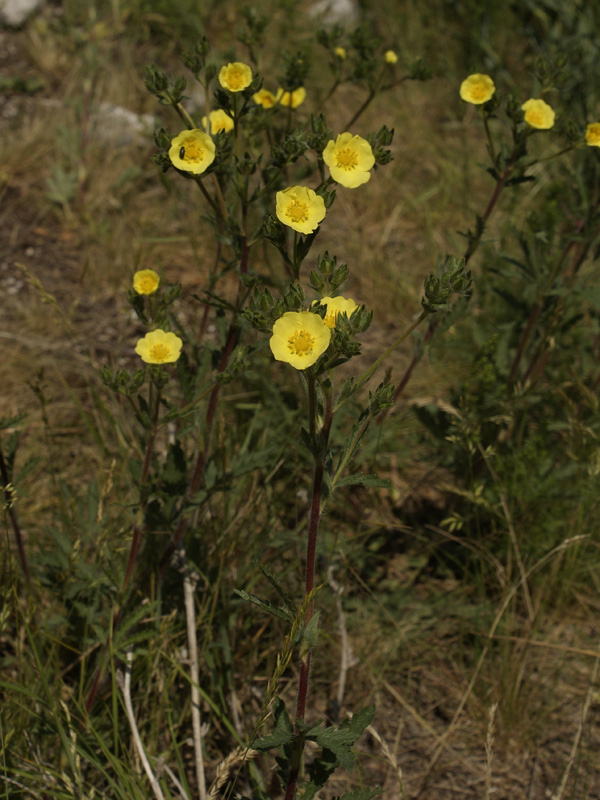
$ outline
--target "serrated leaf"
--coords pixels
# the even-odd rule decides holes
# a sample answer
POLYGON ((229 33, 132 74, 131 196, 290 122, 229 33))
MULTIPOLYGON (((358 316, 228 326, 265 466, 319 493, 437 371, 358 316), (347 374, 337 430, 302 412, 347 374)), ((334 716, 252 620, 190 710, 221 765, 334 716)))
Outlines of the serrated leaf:
POLYGON ((349 719, 344 720, 337 729, 332 726, 319 730, 313 735, 306 737, 317 742, 320 746, 333 752, 342 766, 348 769, 352 769, 355 759, 351 748, 355 741, 360 737, 367 726, 372 722, 375 712, 375 707, 371 706, 362 710, 349 719))
POLYGON ((273 731, 266 736, 260 738, 252 744, 252 749, 261 751, 265 751, 275 747, 283 746, 292 742, 294 738, 293 727, 283 701, 278 696, 273 703, 273 716, 275 723, 273 731))

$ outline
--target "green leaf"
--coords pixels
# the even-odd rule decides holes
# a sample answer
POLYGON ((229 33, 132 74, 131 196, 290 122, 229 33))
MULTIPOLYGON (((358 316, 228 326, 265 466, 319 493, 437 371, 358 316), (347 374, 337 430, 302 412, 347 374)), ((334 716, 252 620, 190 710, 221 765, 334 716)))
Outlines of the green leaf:
POLYGON ((315 735, 306 737, 314 740, 322 747, 332 751, 345 769, 352 769, 355 759, 351 748, 355 741, 360 737, 367 726, 372 722, 375 712, 375 707, 371 706, 362 710, 349 719, 343 721, 337 729, 331 726, 317 731, 315 735))
POLYGON ((368 800, 381 794, 382 790, 379 786, 372 789, 366 788, 354 790, 344 793, 344 795, 333 798, 333 800, 368 800))
POLYGON ((338 480, 336 484, 336 488, 346 485, 353 485, 358 484, 367 486, 387 488, 391 488, 391 482, 387 479, 379 478, 374 474, 365 475, 361 472, 356 474, 347 476, 338 480))
POLYGON ((234 589, 234 593, 243 599, 246 600, 259 607, 264 611, 280 619, 289 623, 293 623, 293 616, 286 610, 282 608, 278 608, 268 601, 262 600, 256 596, 240 589, 234 589))
POLYGON ((27 415, 24 412, 18 415, 13 417, 0 417, 0 430, 16 427, 27 415))
POLYGON ((313 649, 317 642, 319 633, 318 634, 319 612, 315 612, 315 613, 304 630, 299 645, 299 656, 304 663, 309 653, 313 649))
POLYGON ((274 699, 273 708, 273 715, 275 722, 274 730, 266 736, 262 737, 253 743, 252 749, 262 751, 266 751, 272 748, 286 745, 291 743, 294 738, 293 727, 283 701, 278 697, 274 699))
POLYGON ((259 563, 258 566, 263 575, 271 584, 283 600, 285 610, 290 614, 293 619, 296 615, 296 611, 293 602, 289 596, 281 586, 271 571, 263 565, 259 563))

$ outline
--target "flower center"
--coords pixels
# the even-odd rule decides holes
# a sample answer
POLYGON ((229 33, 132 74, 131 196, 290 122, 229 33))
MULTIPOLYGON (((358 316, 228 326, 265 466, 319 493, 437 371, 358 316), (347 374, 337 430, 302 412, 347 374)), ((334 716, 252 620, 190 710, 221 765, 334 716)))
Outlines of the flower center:
POLYGON ((140 287, 143 292, 148 292, 152 291, 155 287, 155 281, 153 277, 143 277, 140 282, 140 287))
POLYGON ((186 162, 202 162, 205 156, 205 150, 198 144, 196 140, 191 139, 186 142, 183 149, 184 149, 185 153, 182 160, 186 162))
POLYGON ((305 330, 295 331, 295 332, 288 340, 288 348, 292 354, 299 356, 311 355, 316 340, 305 330))
POLYGON ((308 221, 308 205, 297 200, 293 200, 287 207, 285 213, 287 217, 296 223, 308 221))
POLYGON ((227 81, 232 89, 237 89, 241 88, 244 78, 242 71, 238 69, 234 69, 229 71, 227 75, 227 81))
POLYGON ((336 152, 337 167, 348 171, 355 169, 358 165, 358 156, 356 152, 349 148, 345 148, 336 152))
POLYGON ((158 343, 151 346, 149 352, 150 358, 156 363, 160 363, 164 361, 170 355, 170 351, 168 346, 162 343, 158 343))
POLYGON ((544 120, 543 116, 540 112, 536 111, 530 111, 528 116, 530 123, 535 126, 539 126, 544 124, 544 120))

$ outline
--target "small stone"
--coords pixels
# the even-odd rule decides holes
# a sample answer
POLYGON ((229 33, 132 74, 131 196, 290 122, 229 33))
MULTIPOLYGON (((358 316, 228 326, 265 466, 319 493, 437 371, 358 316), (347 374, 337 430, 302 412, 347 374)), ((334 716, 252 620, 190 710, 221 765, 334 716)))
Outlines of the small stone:
POLYGON ((98 139, 114 146, 127 146, 131 144, 142 144, 147 142, 151 137, 154 125, 154 117, 148 114, 139 115, 128 109, 107 103, 100 103, 96 120, 95 134, 98 139))
POLYGON ((36 11, 40 9, 43 4, 44 0, 0 0, 0 23, 10 27, 19 27, 24 24, 28 17, 36 11))
POLYGON ((311 18, 321 17, 320 21, 326 25, 332 25, 339 23, 346 25, 356 22, 359 18, 360 12, 359 6, 356 0, 320 0, 308 10, 311 18))

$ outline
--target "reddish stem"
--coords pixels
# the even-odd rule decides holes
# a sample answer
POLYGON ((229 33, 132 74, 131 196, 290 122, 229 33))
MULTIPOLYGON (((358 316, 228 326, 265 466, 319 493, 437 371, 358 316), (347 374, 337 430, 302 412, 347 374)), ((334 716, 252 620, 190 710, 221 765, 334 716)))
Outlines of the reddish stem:
MULTIPOLYGON (((497 203, 501 192, 505 185, 513 165, 514 157, 511 157, 498 180, 482 216, 483 227, 482 232, 497 203)), ((420 360, 421 356, 415 354, 404 373, 394 393, 393 401, 395 402, 402 393, 408 383, 417 364, 420 360)), ((479 245, 481 238, 481 234, 472 240, 464 254, 465 265, 467 264, 479 245)), ((428 343, 432 337, 439 323, 435 317, 431 319, 424 340, 424 344, 428 343)), ((381 423, 385 417, 387 412, 383 411, 377 419, 377 423, 381 423)))
MULTIPOLYGON (((316 549, 321 511, 321 502, 326 453, 333 415, 332 411, 331 396, 328 392, 325 398, 324 418, 321 433, 323 445, 322 455, 315 462, 315 468, 313 477, 312 496, 310 512, 305 571, 305 598, 313 591, 315 583, 316 563, 316 549)), ((304 721, 307 702, 311 661, 310 651, 300 666, 299 682, 296 709, 296 720, 304 721)), ((285 800, 293 800, 299 775, 304 742, 296 728, 296 740, 292 755, 285 796, 285 800)), ((314 614, 314 602, 311 601, 306 612, 304 621, 307 626, 314 614)), ((310 391, 314 392, 314 383, 310 391)))

